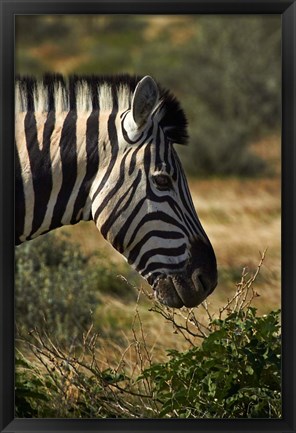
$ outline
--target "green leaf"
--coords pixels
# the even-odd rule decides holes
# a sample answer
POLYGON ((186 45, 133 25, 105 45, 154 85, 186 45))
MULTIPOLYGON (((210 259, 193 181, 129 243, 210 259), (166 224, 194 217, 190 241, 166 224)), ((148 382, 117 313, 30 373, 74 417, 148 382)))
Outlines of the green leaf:
POLYGON ((254 372, 253 368, 249 365, 247 365, 246 368, 246 370, 249 375, 253 375, 254 373, 254 372))

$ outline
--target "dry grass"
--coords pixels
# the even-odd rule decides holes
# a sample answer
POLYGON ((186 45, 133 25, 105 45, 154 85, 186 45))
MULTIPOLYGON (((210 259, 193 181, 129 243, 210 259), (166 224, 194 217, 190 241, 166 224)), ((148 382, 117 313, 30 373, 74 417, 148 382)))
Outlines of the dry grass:
POLYGON ((190 187, 201 221, 213 244, 216 253, 220 275, 220 284, 211 298, 211 302, 218 302, 223 300, 236 281, 243 267, 247 267, 250 271, 256 267, 260 252, 267 250, 266 258, 261 276, 257 283, 260 296, 256 304, 260 310, 265 311, 276 308, 280 305, 281 252, 280 183, 276 177, 271 179, 241 180, 235 179, 227 180, 195 181, 190 183, 190 187))

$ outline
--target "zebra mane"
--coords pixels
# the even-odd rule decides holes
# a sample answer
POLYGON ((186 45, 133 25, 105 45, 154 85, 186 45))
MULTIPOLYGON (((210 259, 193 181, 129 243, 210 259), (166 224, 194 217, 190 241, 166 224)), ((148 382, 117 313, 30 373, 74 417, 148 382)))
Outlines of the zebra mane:
MULTIPOLYGON (((57 112, 74 110, 78 112, 89 112, 95 110, 109 110, 117 106, 119 110, 124 110, 130 107, 133 93, 137 84, 142 77, 138 76, 132 76, 127 74, 110 76, 80 75, 73 75, 66 77, 59 74, 50 74, 46 73, 40 80, 29 76, 17 76, 15 87, 15 112, 46 112, 53 111, 57 112)), ((188 138, 187 129, 187 121, 184 112, 175 96, 167 90, 158 85, 160 97, 160 102, 158 106, 157 113, 159 123, 165 131, 167 136, 175 143, 183 144, 187 143, 188 138)))

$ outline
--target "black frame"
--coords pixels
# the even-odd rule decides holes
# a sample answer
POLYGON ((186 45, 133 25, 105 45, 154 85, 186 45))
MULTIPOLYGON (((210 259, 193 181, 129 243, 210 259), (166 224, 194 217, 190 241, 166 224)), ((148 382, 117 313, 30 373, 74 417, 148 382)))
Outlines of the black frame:
POLYGON ((296 0, 137 0, 96 0, 76 1, 63 0, 54 2, 46 0, 18 1, 0 0, 0 25, 1 37, 0 42, 1 64, 0 95, 0 167, 0 321, 0 424, 1 432, 102 432, 172 432, 176 431, 221 432, 278 432, 289 433, 296 432, 296 418, 295 414, 296 400, 296 347, 295 256, 295 234, 296 205, 295 194, 296 178, 294 169, 296 163, 296 0), (176 419, 166 420, 133 420, 125 419, 121 420, 29 419, 14 419, 14 177, 14 159, 13 144, 14 116, 14 16, 18 14, 111 14, 118 13, 141 14, 280 14, 282 18, 282 265, 283 359, 282 363, 283 381, 283 419, 186 420, 176 419))

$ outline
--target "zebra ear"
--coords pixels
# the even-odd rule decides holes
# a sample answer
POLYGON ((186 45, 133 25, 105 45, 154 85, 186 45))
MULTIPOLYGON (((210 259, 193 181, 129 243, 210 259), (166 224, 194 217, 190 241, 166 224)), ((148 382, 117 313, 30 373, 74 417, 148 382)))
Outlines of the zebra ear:
POLYGON ((133 119, 138 128, 142 128, 147 121, 159 99, 159 94, 157 85, 153 79, 149 76, 145 76, 144 78, 140 80, 136 87, 133 95, 132 102, 131 111, 133 119))

